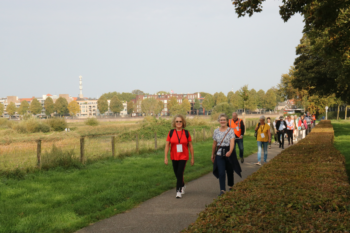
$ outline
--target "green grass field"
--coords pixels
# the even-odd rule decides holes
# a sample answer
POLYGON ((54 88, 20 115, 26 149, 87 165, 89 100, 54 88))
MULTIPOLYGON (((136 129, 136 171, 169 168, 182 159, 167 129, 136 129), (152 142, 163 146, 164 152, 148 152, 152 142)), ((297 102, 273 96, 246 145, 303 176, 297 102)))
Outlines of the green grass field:
MULTIPOLYGON (((148 154, 134 155, 130 157, 100 160, 79 169, 64 169, 59 167, 48 171, 40 171, 26 174, 24 179, 20 180, 10 178, 0 177, 0 233, 22 232, 73 232, 92 223, 125 211, 134 207, 140 203, 174 187, 176 182, 171 165, 164 165, 164 153, 162 149, 148 154)), ((186 166, 185 177, 186 182, 192 180, 210 172, 212 168, 212 164, 210 160, 212 140, 194 143, 195 157, 195 166, 186 166)), ((244 139, 245 157, 257 151, 257 147, 253 132, 249 131, 244 139)))
POLYGON ((348 121, 340 120, 342 121, 332 120, 332 124, 335 132, 334 146, 343 154, 346 160, 346 168, 348 176, 350 182, 350 121, 348 121))

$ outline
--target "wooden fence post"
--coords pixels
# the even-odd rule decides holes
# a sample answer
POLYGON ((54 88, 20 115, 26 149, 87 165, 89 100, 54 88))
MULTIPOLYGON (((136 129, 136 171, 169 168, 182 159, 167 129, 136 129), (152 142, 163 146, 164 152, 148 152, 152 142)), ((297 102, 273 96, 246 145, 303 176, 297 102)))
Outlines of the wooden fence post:
POLYGON ((157 133, 155 131, 154 141, 155 139, 155 150, 157 150, 157 133))
POLYGON ((112 156, 114 159, 115 155, 115 149, 116 137, 114 136, 111 137, 112 151, 112 156))
POLYGON ((80 140, 80 159, 81 163, 84 163, 84 137, 81 137, 80 140))
POLYGON ((37 140, 37 165, 40 169, 41 165, 41 140, 37 140))
POLYGON ((136 134, 136 153, 139 153, 139 136, 140 135, 136 134))

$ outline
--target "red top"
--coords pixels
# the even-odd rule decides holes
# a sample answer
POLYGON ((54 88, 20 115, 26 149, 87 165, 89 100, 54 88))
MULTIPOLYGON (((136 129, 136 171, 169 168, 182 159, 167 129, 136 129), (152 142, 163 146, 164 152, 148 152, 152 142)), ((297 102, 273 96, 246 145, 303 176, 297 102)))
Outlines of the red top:
POLYGON ((170 142, 170 148, 171 148, 170 152, 170 156, 171 160, 189 160, 189 156, 188 143, 192 141, 190 134, 188 140, 185 133, 185 130, 180 131, 176 131, 176 128, 173 133, 171 139, 170 136, 170 131, 166 140, 166 141, 170 142), (182 151, 184 152, 177 152, 177 144, 181 144, 182 144, 182 151), (180 139, 180 143, 179 142, 179 137, 180 139))

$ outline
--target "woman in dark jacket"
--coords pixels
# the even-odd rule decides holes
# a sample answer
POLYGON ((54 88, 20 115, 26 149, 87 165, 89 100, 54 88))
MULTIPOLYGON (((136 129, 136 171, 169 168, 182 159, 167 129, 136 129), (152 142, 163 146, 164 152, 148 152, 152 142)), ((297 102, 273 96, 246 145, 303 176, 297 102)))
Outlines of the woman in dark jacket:
POLYGON ((278 138, 279 144, 279 148, 285 149, 284 148, 284 138, 287 126, 286 122, 284 121, 283 116, 280 116, 280 121, 277 121, 276 126, 278 138))

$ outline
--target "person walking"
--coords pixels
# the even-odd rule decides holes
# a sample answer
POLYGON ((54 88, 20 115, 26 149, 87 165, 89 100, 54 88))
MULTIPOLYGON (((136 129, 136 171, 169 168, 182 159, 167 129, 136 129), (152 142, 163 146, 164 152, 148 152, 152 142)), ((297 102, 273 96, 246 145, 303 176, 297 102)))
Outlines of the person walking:
POLYGON ((223 195, 226 191, 225 180, 226 182, 226 173, 227 177, 229 190, 232 190, 234 184, 234 180, 233 173, 235 170, 240 176, 241 169, 237 159, 237 156, 234 150, 235 142, 235 135, 234 131, 228 125, 228 117, 224 114, 220 114, 218 120, 220 124, 219 128, 215 129, 213 136, 213 140, 212 151, 211 159, 213 163, 213 174, 219 179, 220 191, 219 196, 223 195))
POLYGON ((283 116, 280 116, 280 120, 276 122, 277 133, 279 144, 279 148, 280 148, 284 149, 284 139, 285 131, 287 127, 287 125, 285 121, 282 119, 284 119, 283 116))
POLYGON ((288 145, 292 144, 293 146, 293 134, 295 127, 294 120, 291 119, 291 116, 288 116, 286 122, 287 128, 286 132, 287 132, 288 141, 288 145))
POLYGON ((298 123, 298 127, 300 134, 301 139, 305 138, 306 136, 306 131, 308 127, 307 122, 304 115, 301 115, 300 119, 298 123))
POLYGON ((191 165, 194 166, 194 151, 190 134, 187 130, 183 130, 186 126, 186 122, 185 118, 181 115, 177 115, 173 118, 171 126, 175 129, 171 129, 166 140, 165 150, 165 154, 164 163, 168 166, 168 153, 170 147, 170 158, 172 161, 173 169, 177 180, 176 187, 176 198, 181 198, 184 193, 185 195, 185 190, 186 186, 185 186, 183 174, 184 174, 186 164, 189 159, 189 151, 191 154, 191 165))
POLYGON ((314 114, 312 114, 312 117, 313 127, 315 127, 316 121, 316 115, 314 114))
MULTIPOLYGON (((275 128, 272 122, 271 123, 271 118, 269 117, 267 117, 267 124, 269 125, 270 129, 270 134, 272 138, 272 135, 275 135, 275 128)), ((271 149, 271 143, 272 139, 269 143, 269 149, 271 149)), ((276 138, 275 139, 276 141, 276 138)))
POLYGON ((259 120, 259 123, 256 125, 255 130, 257 134, 258 155, 258 162, 254 164, 261 166, 261 160, 262 146, 264 150, 264 161, 266 164, 267 160, 267 156, 268 154, 267 149, 268 143, 272 142, 271 141, 270 125, 269 127, 269 125, 265 123, 265 116, 261 116, 259 120))
POLYGON ((299 133, 298 129, 297 124, 298 126, 298 120, 297 120, 298 118, 296 114, 294 117, 292 115, 292 119, 293 121, 295 126, 293 134, 293 138, 295 142, 296 140, 297 142, 299 133))
POLYGON ((241 163, 244 163, 244 153, 243 138, 245 130, 245 126, 243 120, 239 119, 237 113, 233 112, 235 113, 232 113, 232 119, 229 120, 229 127, 233 129, 235 134, 235 142, 234 151, 236 151, 236 145, 238 144, 239 151, 239 155, 241 159, 241 163))
POLYGON ((276 125, 278 121, 278 118, 276 118, 273 124, 274 128, 274 132, 275 132, 274 136, 275 144, 277 144, 279 140, 278 139, 277 130, 276 125))
POLYGON ((311 132, 312 119, 311 116, 309 112, 307 112, 307 116, 306 114, 305 119, 307 123, 306 136, 311 132))

